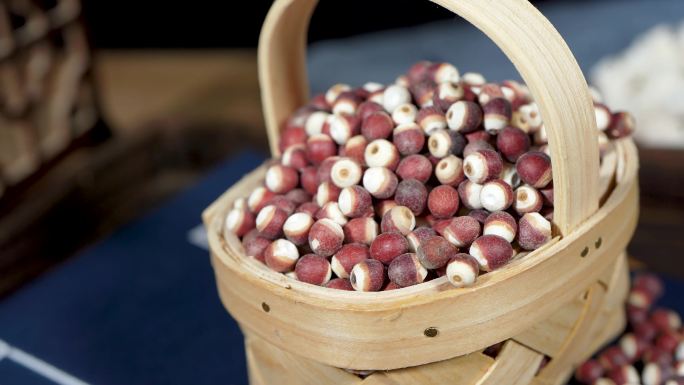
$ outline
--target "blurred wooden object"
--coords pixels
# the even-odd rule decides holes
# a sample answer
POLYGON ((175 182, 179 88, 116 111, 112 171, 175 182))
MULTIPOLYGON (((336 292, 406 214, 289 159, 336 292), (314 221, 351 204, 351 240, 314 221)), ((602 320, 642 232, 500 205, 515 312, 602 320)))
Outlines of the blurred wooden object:
POLYGON ((6 186, 8 192, 54 160, 78 143, 96 141, 107 136, 107 129, 98 122, 99 116, 90 72, 91 58, 87 37, 80 16, 81 7, 78 0, 39 1, 29 0, 5 0, 0 2, 0 183, 6 186))

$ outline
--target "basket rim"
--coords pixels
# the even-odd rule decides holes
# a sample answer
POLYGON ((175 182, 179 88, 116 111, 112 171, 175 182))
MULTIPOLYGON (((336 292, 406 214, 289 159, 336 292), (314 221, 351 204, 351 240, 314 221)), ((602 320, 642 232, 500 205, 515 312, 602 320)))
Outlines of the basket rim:
MULTIPOLYGON (((634 143, 630 138, 615 141, 617 160, 615 174, 615 185, 599 210, 577 229, 564 237, 556 236, 545 245, 520 259, 512 261, 500 269, 480 276, 474 286, 466 288, 454 288, 444 276, 413 286, 390 291, 364 292, 334 290, 301 282, 274 271, 252 258, 245 258, 241 244, 237 238, 231 234, 231 239, 224 239, 221 220, 232 201, 230 195, 232 188, 223 195, 202 214, 208 234, 210 250, 214 260, 220 262, 222 267, 231 269, 253 283, 268 289, 278 291, 284 290, 283 294, 295 297, 295 301, 302 301, 328 308, 337 308, 358 311, 377 311, 385 309, 394 309, 398 306, 419 305, 443 298, 449 298, 455 301, 464 296, 499 285, 505 284, 508 279, 529 270, 533 269, 554 258, 562 250, 568 248, 604 218, 617 210, 637 185, 638 160, 634 143)), ((236 186, 258 177, 261 166, 233 186, 236 186)), ((218 268, 214 263, 214 270, 218 268)))

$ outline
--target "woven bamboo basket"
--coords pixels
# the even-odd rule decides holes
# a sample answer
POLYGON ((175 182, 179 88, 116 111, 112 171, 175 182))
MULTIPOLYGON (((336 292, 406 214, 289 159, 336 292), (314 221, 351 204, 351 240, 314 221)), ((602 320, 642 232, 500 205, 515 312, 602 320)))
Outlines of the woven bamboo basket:
MULTIPOLYGON (((545 246, 499 270, 482 276, 473 288, 453 289, 444 277, 400 290, 375 293, 336 291, 302 283, 272 271, 253 259, 246 258, 238 238, 222 232, 222 222, 233 201, 246 195, 262 182, 265 171, 263 166, 243 178, 204 212, 219 295, 228 312, 237 320, 244 332, 251 385, 296 384, 381 384, 390 385, 427 384, 561 384, 569 378, 574 367, 615 336, 625 327, 623 307, 629 284, 625 250, 635 228, 638 211, 637 152, 631 139, 616 140, 611 151, 599 161, 595 118, 587 85, 572 53, 552 25, 527 0, 431 0, 468 20, 492 39, 513 62, 538 103, 548 132, 553 164, 555 238, 545 246), (483 353, 484 348, 503 341, 502 351, 494 358, 483 353), (374 371, 364 378, 341 368, 374 371)), ((277 142, 280 123, 308 98, 305 64, 307 22, 317 2, 313 0, 276 0, 263 27, 259 50, 259 66, 263 104, 273 155, 278 156, 277 142)))

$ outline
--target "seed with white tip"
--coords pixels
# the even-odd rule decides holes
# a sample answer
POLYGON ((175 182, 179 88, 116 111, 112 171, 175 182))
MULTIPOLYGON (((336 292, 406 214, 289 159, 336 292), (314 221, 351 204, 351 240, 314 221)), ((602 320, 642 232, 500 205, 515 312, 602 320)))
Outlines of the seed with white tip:
POLYGON ((325 100, 328 104, 328 105, 332 106, 337 99, 341 93, 352 90, 351 85, 339 83, 334 85, 327 90, 325 94, 325 100))
POLYGON ((517 188, 514 193, 513 207, 518 214, 522 215, 533 212, 539 212, 543 205, 543 199, 541 193, 536 189, 528 185, 524 185, 517 188))
POLYGON ((458 191, 461 202, 466 207, 471 210, 483 208, 480 196, 483 185, 473 182, 470 180, 466 180, 458 185, 458 191))
POLYGON ((605 131, 610 125, 612 118, 612 114, 608 107, 604 105, 599 103, 594 105, 595 116, 597 125, 597 128, 601 131, 605 131))
POLYGON ((315 215, 315 218, 318 220, 326 218, 332 220, 340 225, 344 225, 348 222, 347 218, 342 212, 337 201, 329 201, 325 205, 319 209, 315 215))
POLYGON ((268 205, 260 210, 256 218, 256 227, 260 234, 260 236, 270 239, 275 239, 281 236, 282 232, 282 227, 288 217, 287 212, 273 205, 268 205))
POLYGON ((350 281, 353 288, 357 291, 362 291, 367 292, 374 291, 378 291, 382 289, 384 282, 385 269, 382 263, 376 260, 369 259, 355 265, 350 274, 350 281))
POLYGON ((512 188, 509 184, 499 179, 495 179, 484 184, 480 194, 480 201, 483 207, 490 212, 506 210, 513 202, 514 197, 512 188))
POLYGON ((392 114, 396 108, 400 106, 411 102, 411 95, 409 91, 405 86, 394 84, 386 88, 383 95, 383 106, 388 113, 392 114))
POLYGON ((417 116, 417 122, 421 127, 426 135, 430 135, 435 132, 447 128, 447 122, 444 113, 437 107, 430 106, 421 108, 417 116))
POLYGON ((341 158, 334 163, 330 174, 332 182, 338 187, 343 188, 358 184, 362 177, 363 172, 360 165, 355 161, 349 158, 341 158))
POLYGON ((462 155, 464 149, 466 145, 466 140, 460 133, 449 130, 439 130, 430 135, 428 142, 428 148, 431 155, 437 158, 443 158, 449 155, 462 155))
POLYGON ((347 243, 359 243, 367 245, 370 245, 374 239, 379 235, 379 225, 373 218, 365 217, 351 219, 343 228, 344 236, 344 241, 347 243))
POLYGON ((287 239, 296 245, 300 246, 307 243, 309 231, 314 222, 312 216, 307 213, 301 212, 290 215, 283 225, 283 231, 287 239))
POLYGON ((331 266, 336 275, 341 278, 348 278, 351 271, 355 265, 370 258, 369 249, 367 245, 355 243, 345 245, 331 258, 331 266))
POLYGON ((489 215, 485 221, 483 228, 483 235, 497 235, 505 239, 509 242, 513 242, 517 233, 517 222, 510 214, 504 211, 496 211, 489 215))
POLYGON ((496 151, 483 149, 470 154, 464 159, 464 165, 463 167, 465 176, 472 181, 480 184, 498 178, 503 169, 503 162, 500 155, 496 151))
POLYGON ((398 177, 391 171, 384 167, 371 167, 365 171, 363 178, 363 187, 374 197, 378 199, 386 199, 393 196, 398 184, 398 177))
POLYGON ((459 101, 452 104, 446 112, 446 116, 448 127, 452 130, 463 133, 469 133, 478 129, 482 123, 483 117, 482 109, 475 103, 468 101, 459 101))
POLYGON ((284 272, 291 271, 299 258, 299 253, 295 244, 285 239, 278 239, 274 241, 265 249, 264 253, 266 265, 276 272, 284 272))
POLYGON ((400 159, 397 148, 390 141, 383 139, 376 139, 367 145, 364 155, 366 164, 370 167, 385 167, 392 170, 396 168, 400 159))
POLYGON ((296 278, 300 281, 315 285, 321 286, 330 281, 332 274, 331 266, 326 258, 313 254, 308 254, 299 259, 296 264, 295 269, 296 278))
POLYGON ((523 249, 528 250, 536 250, 551 239, 552 235, 551 223, 537 212, 525 214, 519 221, 519 227, 518 242, 523 249))
POLYGON ((418 284, 423 282, 427 276, 427 269, 421 265, 420 261, 415 253, 405 253, 392 260, 388 268, 388 276, 391 281, 402 287, 406 287, 418 284))
POLYGON ((393 111, 392 116, 394 123, 398 125, 403 124, 411 123, 415 122, 417 115, 417 109, 414 105, 410 103, 406 103, 399 106, 393 111))
POLYGON ((361 122, 355 115, 345 114, 333 114, 329 120, 329 125, 330 135, 337 144, 343 145, 352 137, 356 135, 360 132, 361 122))
POLYGON ((307 135, 310 136, 321 134, 323 130, 323 127, 326 123, 331 115, 324 111, 317 111, 310 114, 307 119, 305 125, 305 130, 307 135))
POLYGON ((398 232, 404 235, 408 235, 415 227, 416 221, 414 214, 408 207, 402 206, 396 206, 391 209, 382 217, 381 226, 381 230, 383 233, 394 232, 398 232))
POLYGON ((365 215, 370 210, 372 210, 372 199, 370 193, 362 187, 357 185, 344 188, 341 192, 338 200, 339 208, 344 215, 354 218, 365 215))
POLYGON ((510 243, 503 238, 496 235, 484 235, 474 241, 470 248, 469 254, 473 256, 478 262, 482 270, 490 272, 503 266, 511 260, 514 252, 510 243))
POLYGON ((452 285, 456 287, 468 287, 473 285, 477 280, 479 273, 479 265, 476 259, 470 255, 465 253, 459 253, 450 259, 446 266, 446 274, 447 278, 452 285))
POLYGON ((486 131, 491 134, 496 134, 508 125, 512 117, 511 105, 509 101, 503 98, 496 98, 491 100, 483 106, 484 122, 484 126, 486 131))

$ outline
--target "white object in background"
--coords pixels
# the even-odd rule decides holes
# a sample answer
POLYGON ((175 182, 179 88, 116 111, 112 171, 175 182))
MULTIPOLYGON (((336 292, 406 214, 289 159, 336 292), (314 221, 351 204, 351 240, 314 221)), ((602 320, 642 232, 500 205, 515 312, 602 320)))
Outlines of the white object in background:
POLYGON ((592 70, 592 83, 602 92, 606 104, 614 111, 621 110, 628 111, 635 116, 638 127, 634 136, 638 143, 651 147, 684 148, 684 22, 679 27, 664 25, 657 26, 637 38, 632 45, 619 55, 601 60, 592 70))

